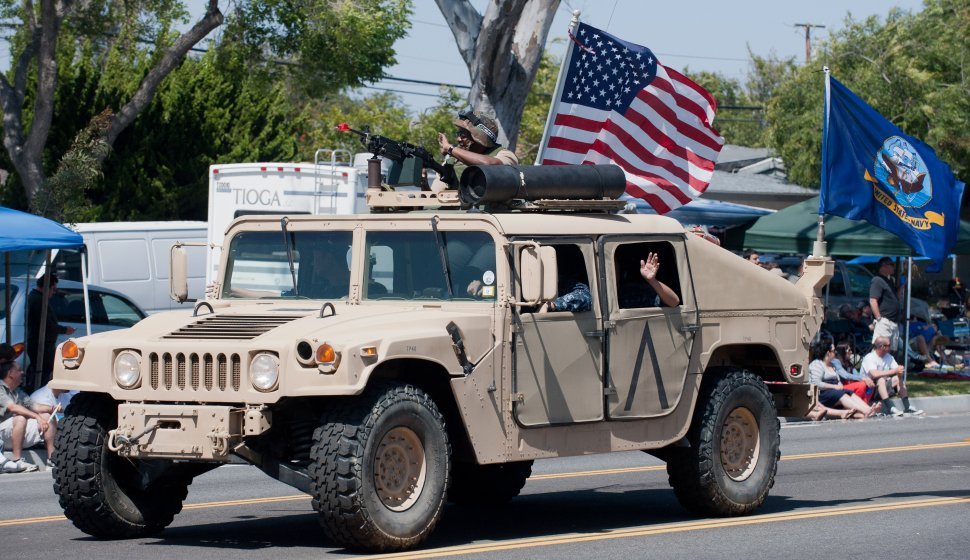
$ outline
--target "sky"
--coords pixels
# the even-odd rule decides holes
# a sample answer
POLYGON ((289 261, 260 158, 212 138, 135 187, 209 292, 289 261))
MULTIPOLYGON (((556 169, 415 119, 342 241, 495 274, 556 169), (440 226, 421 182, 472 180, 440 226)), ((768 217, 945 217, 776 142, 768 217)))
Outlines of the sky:
MULTIPOLYGON (((565 38, 572 11, 581 10, 581 20, 627 41, 643 45, 651 49, 663 64, 681 70, 718 72, 743 82, 750 67, 748 49, 760 56, 775 54, 781 58, 794 57, 800 64, 805 61, 805 34, 803 28, 794 28, 794 23, 808 23, 827 26, 822 29, 812 29, 812 40, 827 38, 829 32, 841 28, 848 13, 858 20, 874 15, 884 17, 893 5, 905 10, 918 11, 922 6, 922 0, 661 0, 569 0, 561 2, 548 36, 547 49, 560 59, 565 49, 565 38)), ((386 71, 389 76, 469 86, 469 77, 452 35, 434 0, 414 0, 411 33, 396 44, 398 63, 386 71)), ((435 104, 436 87, 384 80, 373 87, 413 92, 400 96, 415 113, 435 104)), ((488 2, 483 0, 471 0, 482 14, 488 2)))
MULTIPOLYGON (((918 11, 922 6, 922 0, 566 0, 560 3, 548 37, 547 50, 560 58, 565 50, 566 31, 573 11, 580 10, 581 20, 627 41, 643 45, 651 49, 663 64, 679 70, 712 71, 743 82, 749 69, 748 49, 760 56, 776 55, 781 58, 794 57, 800 64, 805 60, 805 29, 793 27, 796 22, 827 26, 812 30, 813 40, 826 38, 830 32, 842 27, 847 13, 860 20, 875 14, 883 18, 893 6, 918 11)), ((387 69, 387 75, 399 78, 468 86, 469 77, 452 35, 434 0, 413 0, 412 27, 408 35, 397 42, 397 64, 387 69)), ((402 100, 415 114, 434 105, 439 90, 436 86, 384 80, 362 91, 366 93, 387 89, 399 92, 402 100)), ((192 18, 186 29, 200 18, 207 2, 203 0, 186 0, 192 18)), ((483 14, 489 0, 472 0, 473 5, 483 14)), ((10 62, 6 52, 0 52, 0 67, 9 68, 10 62)), ((233 0, 219 0, 224 13, 231 8, 233 0)))

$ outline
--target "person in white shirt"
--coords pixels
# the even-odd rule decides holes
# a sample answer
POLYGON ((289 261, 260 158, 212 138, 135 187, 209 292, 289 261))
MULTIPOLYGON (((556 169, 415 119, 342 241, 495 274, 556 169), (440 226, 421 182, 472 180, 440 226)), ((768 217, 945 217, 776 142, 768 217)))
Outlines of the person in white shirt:
POLYGON ((860 369, 863 374, 868 376, 875 382, 877 392, 885 404, 884 409, 886 413, 899 417, 905 413, 917 415, 923 413, 923 411, 912 407, 909 402, 907 389, 903 378, 904 368, 897 363, 890 352, 890 338, 883 336, 878 336, 874 339, 872 351, 863 358, 860 369), (890 388, 900 395, 904 409, 901 411, 890 402, 890 388))

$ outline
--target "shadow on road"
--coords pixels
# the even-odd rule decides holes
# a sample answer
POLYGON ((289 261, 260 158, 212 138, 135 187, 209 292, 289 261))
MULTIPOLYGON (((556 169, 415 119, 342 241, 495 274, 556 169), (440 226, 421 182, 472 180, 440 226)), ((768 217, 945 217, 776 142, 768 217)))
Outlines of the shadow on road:
MULTIPOLYGON (((644 489, 629 485, 611 485, 588 490, 558 491, 523 495, 504 507, 482 508, 447 506, 435 531, 422 549, 464 545, 479 541, 500 541, 564 535, 575 533, 593 534, 645 526, 702 520, 692 516, 681 507, 670 489, 644 489)), ((143 539, 137 544, 170 547, 211 547, 223 549, 256 550, 273 547, 316 548, 326 552, 353 554, 349 551, 337 549, 325 538, 314 513, 293 513, 293 509, 277 507, 262 509, 258 514, 237 515, 218 523, 179 525, 179 520, 154 539, 143 539)), ((952 491, 894 493, 860 499, 802 500, 787 496, 770 496, 756 514, 771 514, 876 502, 881 500, 929 497, 966 497, 967 491, 952 491)), ((185 512, 181 518, 184 524, 191 512, 185 512)))

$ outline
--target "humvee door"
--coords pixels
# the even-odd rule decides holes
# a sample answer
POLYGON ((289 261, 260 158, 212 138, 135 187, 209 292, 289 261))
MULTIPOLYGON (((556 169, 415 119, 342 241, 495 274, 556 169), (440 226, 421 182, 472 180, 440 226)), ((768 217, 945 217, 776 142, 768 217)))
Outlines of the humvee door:
POLYGON ((602 340, 601 322, 597 304, 597 277, 592 239, 558 240, 542 244, 556 247, 560 292, 579 282, 590 288, 591 307, 586 310, 542 312, 524 308, 512 319, 517 322, 514 339, 513 385, 519 399, 513 404, 515 417, 520 426, 531 427, 598 421, 603 419, 602 340))
POLYGON ((697 323, 697 312, 683 238, 650 236, 646 237, 610 237, 601 239, 599 252, 605 277, 601 290, 606 328, 606 350, 607 414, 610 419, 642 418, 667 414, 675 408, 683 391, 697 323), (659 256, 658 279, 679 295, 680 305, 673 307, 662 306, 657 295, 640 274, 640 263, 652 252, 659 256))

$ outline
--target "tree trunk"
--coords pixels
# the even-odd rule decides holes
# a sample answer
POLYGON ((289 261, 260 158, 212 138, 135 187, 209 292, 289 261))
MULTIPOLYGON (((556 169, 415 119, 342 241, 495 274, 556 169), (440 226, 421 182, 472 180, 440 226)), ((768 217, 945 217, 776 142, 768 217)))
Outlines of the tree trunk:
MULTIPOLYGON (((35 19, 32 2, 24 2, 24 29, 29 40, 13 65, 13 84, 0 72, 0 105, 3 111, 3 144, 23 186, 30 206, 34 210, 38 196, 46 186, 47 178, 43 165, 43 151, 47 141, 53 117, 57 70, 56 59, 57 40, 61 24, 67 14, 74 6, 73 0, 40 0, 40 22, 35 19), (29 130, 24 136, 23 108, 30 69, 36 63, 35 101, 29 130)), ((206 15, 175 42, 145 77, 134 96, 115 116, 106 138, 107 144, 112 145, 122 131, 148 106, 161 82, 184 58, 188 51, 214 29, 223 23, 224 18, 218 6, 218 0, 209 0, 206 15)), ((105 153, 98 156, 99 164, 106 157, 105 153)))
POLYGON ((559 0, 491 0, 483 18, 467 0, 435 0, 454 34, 460 52, 469 70, 471 89, 468 99, 471 106, 476 110, 494 114, 500 126, 500 142, 514 149, 526 100, 541 61, 544 46, 559 0))

